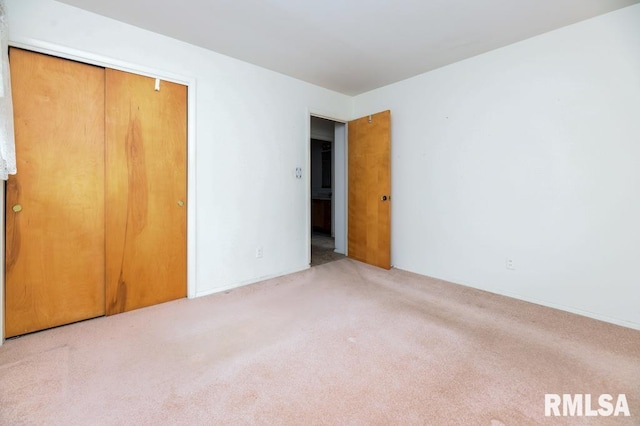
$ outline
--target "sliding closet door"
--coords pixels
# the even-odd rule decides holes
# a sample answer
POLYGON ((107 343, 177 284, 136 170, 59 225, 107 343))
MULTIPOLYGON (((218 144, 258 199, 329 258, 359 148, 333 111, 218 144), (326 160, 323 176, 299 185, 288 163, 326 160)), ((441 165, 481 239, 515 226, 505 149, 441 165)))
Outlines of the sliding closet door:
POLYGON ((186 297, 186 190, 187 90, 185 86, 119 71, 106 69, 106 310, 109 315, 179 298, 186 297))
POLYGON ((18 173, 8 179, 6 198, 6 336, 9 337, 103 315, 105 311, 104 284, 104 206, 104 69, 19 49, 11 49, 10 56, 15 123, 17 165, 18 173))

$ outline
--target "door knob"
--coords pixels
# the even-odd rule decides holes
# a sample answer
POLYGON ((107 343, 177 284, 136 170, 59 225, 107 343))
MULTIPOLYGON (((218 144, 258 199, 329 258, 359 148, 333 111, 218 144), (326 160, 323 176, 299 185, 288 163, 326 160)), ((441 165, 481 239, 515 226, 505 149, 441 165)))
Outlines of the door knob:
POLYGON ((381 201, 386 201, 388 200, 388 196, 386 195, 384 195, 381 197, 381 201))
POLYGON ((184 205, 184 201, 180 200, 177 202, 178 206, 183 207, 184 205))
POLYGON ((22 206, 21 204, 17 204, 13 206, 12 205, 12 210, 17 213, 21 211, 22 210, 22 206))

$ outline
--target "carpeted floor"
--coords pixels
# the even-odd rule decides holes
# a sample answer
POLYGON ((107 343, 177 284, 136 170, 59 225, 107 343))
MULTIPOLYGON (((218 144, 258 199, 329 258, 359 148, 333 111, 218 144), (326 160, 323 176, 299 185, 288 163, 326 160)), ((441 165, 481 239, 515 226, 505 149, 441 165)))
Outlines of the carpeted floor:
POLYGON ((384 271, 345 258, 301 272, 227 292, 192 300, 181 300, 110 317, 91 320, 7 341, 0 349, 0 425, 34 424, 73 425, 328 424, 388 424, 417 425, 640 424, 640 332, 397 270, 384 271), (632 418, 544 418, 544 393, 626 394, 632 418))

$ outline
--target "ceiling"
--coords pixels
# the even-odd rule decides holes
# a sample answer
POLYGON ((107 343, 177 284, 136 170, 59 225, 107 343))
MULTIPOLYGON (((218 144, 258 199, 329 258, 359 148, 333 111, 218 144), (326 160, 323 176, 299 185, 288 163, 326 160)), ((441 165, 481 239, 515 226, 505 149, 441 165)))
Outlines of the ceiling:
POLYGON ((392 83, 543 33, 636 3, 640 0, 326 0, 318 1, 292 0, 140 0, 58 0, 77 7, 196 45, 348 95, 355 95, 392 83))

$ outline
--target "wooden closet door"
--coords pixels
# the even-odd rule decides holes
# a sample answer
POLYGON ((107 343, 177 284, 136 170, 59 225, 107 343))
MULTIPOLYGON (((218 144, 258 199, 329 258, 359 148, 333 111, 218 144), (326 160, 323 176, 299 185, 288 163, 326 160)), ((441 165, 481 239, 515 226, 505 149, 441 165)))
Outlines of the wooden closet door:
POLYGON ((105 311, 104 282, 104 69, 54 57, 12 48, 10 54, 16 142, 17 174, 8 178, 6 197, 6 336, 9 337, 103 315, 105 311))
POLYGON ((119 71, 106 69, 106 78, 106 312, 110 315, 179 298, 186 297, 186 185, 187 87, 163 81, 157 91, 155 79, 119 71))

